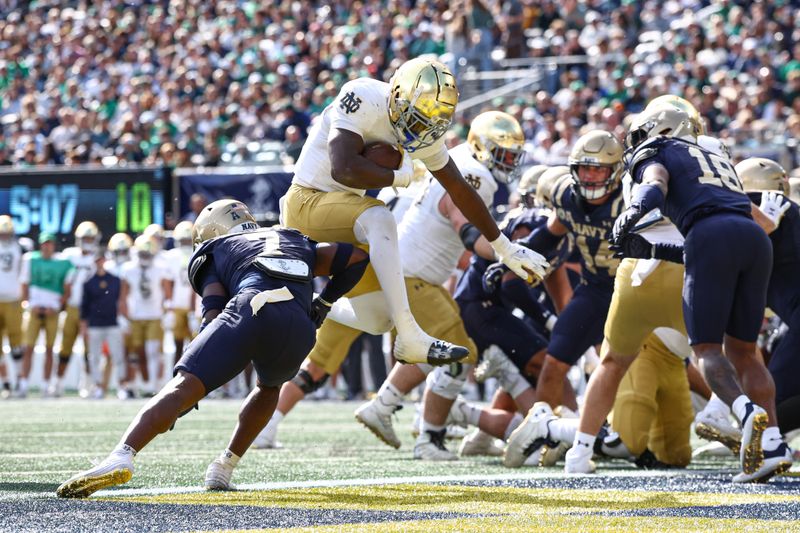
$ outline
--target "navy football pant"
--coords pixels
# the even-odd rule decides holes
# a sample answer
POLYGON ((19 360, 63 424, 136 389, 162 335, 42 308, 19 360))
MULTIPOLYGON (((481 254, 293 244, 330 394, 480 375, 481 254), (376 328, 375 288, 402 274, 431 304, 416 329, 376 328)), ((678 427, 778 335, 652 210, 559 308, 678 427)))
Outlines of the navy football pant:
POLYGON ((183 370, 196 376, 202 381, 208 393, 221 386, 237 375, 252 361, 259 380, 264 386, 277 387, 295 376, 301 364, 315 343, 316 329, 308 314, 297 300, 264 304, 253 317, 250 301, 261 290, 249 288, 242 291, 230 300, 225 308, 189 345, 175 367, 175 372, 183 370))
POLYGON ((610 305, 613 292, 613 285, 605 286, 581 284, 575 290, 572 298, 559 316, 551 335, 550 342, 548 346, 548 353, 560 361, 570 365, 575 364, 588 348, 602 342, 605 323, 610 305))
POLYGON ((767 288, 772 262, 772 245, 767 235, 752 219, 731 213, 720 213, 701 219, 692 226, 685 239, 685 271, 683 295, 684 318, 691 345, 710 343, 721 344, 725 334, 744 342, 755 342, 759 333, 766 303, 767 288))
POLYGON ((531 357, 547 346, 547 341, 528 324, 513 314, 511 310, 501 305, 496 305, 489 301, 473 301, 465 302, 456 300, 460 305, 462 319, 468 334, 476 344, 480 353, 493 344, 499 346, 525 377, 535 386, 531 377, 526 375, 525 368, 531 357))

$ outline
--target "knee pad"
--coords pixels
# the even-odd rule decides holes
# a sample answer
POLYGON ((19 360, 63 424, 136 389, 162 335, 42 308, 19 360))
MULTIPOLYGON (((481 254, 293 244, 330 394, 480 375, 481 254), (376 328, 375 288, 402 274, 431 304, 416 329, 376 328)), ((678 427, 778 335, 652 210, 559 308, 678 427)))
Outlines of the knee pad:
POLYGON ((465 384, 468 374, 473 365, 457 363, 450 364, 452 365, 438 367, 434 372, 428 374, 428 385, 433 393, 446 399, 455 400, 465 384))
POLYGON ((291 382, 298 386, 306 395, 314 392, 324 385, 329 377, 327 373, 323 377, 316 381, 313 378, 309 372, 304 369, 300 369, 294 378, 291 379, 291 382))
POLYGON ((11 349, 11 354, 12 360, 17 361, 21 360, 23 358, 24 352, 22 348, 20 347, 16 347, 11 349))

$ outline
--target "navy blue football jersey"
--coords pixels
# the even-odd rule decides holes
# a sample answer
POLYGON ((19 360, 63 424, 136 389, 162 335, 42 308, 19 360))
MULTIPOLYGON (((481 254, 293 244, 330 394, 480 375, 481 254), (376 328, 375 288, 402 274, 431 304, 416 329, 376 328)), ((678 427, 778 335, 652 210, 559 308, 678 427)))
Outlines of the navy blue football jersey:
POLYGON ((643 171, 651 164, 659 163, 665 167, 670 177, 663 213, 671 219, 685 237, 695 221, 717 212, 739 213, 750 218, 751 209, 750 202, 732 165, 727 159, 702 148, 696 144, 682 139, 663 137, 656 137, 645 142, 633 152, 629 165, 630 174, 636 182, 641 183, 643 171))
MULTIPOLYGON (((774 269, 787 265, 795 265, 800 263, 800 206, 787 198, 791 205, 782 218, 777 229, 769 235, 771 241, 773 246, 773 261, 774 269)), ((762 192, 751 192, 746 194, 754 204, 760 205, 762 192)))
POLYGON ((286 286, 300 302, 307 306, 313 295, 311 282, 316 259, 316 242, 295 230, 281 227, 259 229, 255 231, 223 236, 206 241, 195 251, 189 263, 189 278, 196 292, 201 293, 204 286, 212 282, 221 282, 230 297, 245 288, 253 287, 264 290, 286 286), (271 275, 255 264, 259 257, 270 257, 288 260, 291 266, 298 266, 306 271, 305 280, 302 276, 292 279, 279 274, 271 275))
POLYGON ((570 235, 574 237, 574 245, 580 253, 580 261, 583 268, 582 276, 587 283, 613 285, 617 267, 620 261, 609 248, 608 240, 615 220, 625 207, 621 187, 617 188, 606 202, 600 205, 591 205, 584 201, 574 189, 572 180, 565 179, 558 182, 553 194, 554 209, 560 222, 566 226, 570 235))

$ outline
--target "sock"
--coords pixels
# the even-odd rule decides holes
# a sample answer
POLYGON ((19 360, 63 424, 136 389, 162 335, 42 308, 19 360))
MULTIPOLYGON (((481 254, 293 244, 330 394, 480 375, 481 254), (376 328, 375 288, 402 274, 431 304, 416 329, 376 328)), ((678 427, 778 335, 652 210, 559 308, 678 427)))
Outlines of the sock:
POLYGON ((710 410, 728 415, 730 415, 731 411, 731 407, 726 404, 715 394, 712 395, 707 405, 704 410, 710 410))
POLYGON ((769 451, 775 450, 782 442, 782 437, 778 427, 774 425, 773 427, 769 427, 763 432, 762 437, 762 448, 769 451))
POLYGON ((463 405, 462 409, 465 415, 467 423, 472 426, 478 426, 482 411, 483 410, 479 407, 468 402, 463 405))
POLYGON ((395 407, 401 403, 404 395, 392 384, 387 380, 382 385, 377 394, 374 402, 378 409, 380 411, 384 413, 392 413, 395 411, 395 407))
POLYGON ((276 408, 269 422, 270 423, 279 424, 283 419, 285 416, 285 414, 281 412, 277 409, 276 408))
POLYGON ((561 442, 565 442, 568 443, 573 442, 578 428, 579 419, 575 418, 559 418, 551 420, 547 424, 551 439, 561 442))
POLYGON ((112 454, 117 455, 128 455, 132 458, 136 456, 137 452, 134 448, 124 443, 119 443, 112 452, 112 454))
POLYGON ((521 424, 524 418, 520 413, 515 413, 513 417, 509 423, 504 433, 503 440, 507 441, 512 432, 521 424))
POLYGON ((748 403, 751 403, 751 400, 744 394, 743 394, 736 398, 732 404, 732 410, 737 419, 742 423, 746 412, 746 407, 748 403))
POLYGON ((584 433, 577 431, 573 440, 573 448, 577 450, 585 451, 592 455, 594 446, 596 440, 596 436, 584 433))
POLYGON ((424 434, 429 431, 434 432, 439 432, 445 429, 445 425, 438 425, 432 424, 428 422, 423 419, 421 425, 421 434, 424 434))
POLYGON ((18 380, 18 387, 20 391, 26 392, 28 389, 28 379, 21 376, 18 380))
POLYGON ((236 467, 241 457, 232 452, 226 448, 219 456, 220 461, 224 464, 230 465, 232 467, 236 467))
POLYGON ((531 387, 529 382, 519 373, 511 373, 501 372, 499 379, 502 387, 515 399, 525 392, 531 387))

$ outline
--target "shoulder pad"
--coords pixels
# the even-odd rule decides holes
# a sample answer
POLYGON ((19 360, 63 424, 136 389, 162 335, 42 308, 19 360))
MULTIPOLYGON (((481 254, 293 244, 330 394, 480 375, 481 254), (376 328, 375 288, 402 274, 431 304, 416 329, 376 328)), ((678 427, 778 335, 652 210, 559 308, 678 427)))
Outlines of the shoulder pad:
POLYGON ((646 141, 634 150, 627 162, 627 170, 633 179, 635 176, 635 168, 641 163, 646 160, 654 157, 658 154, 659 150, 663 143, 664 138, 660 137, 657 137, 646 141))
POLYGON ((552 200, 553 206, 556 208, 564 208, 564 195, 573 193, 571 175, 567 174, 558 179, 556 183, 553 187, 552 200))
POLYGON ((190 284, 195 292, 200 293, 197 278, 202 266, 205 264, 208 258, 207 254, 208 254, 211 244, 220 237, 211 239, 201 244, 201 245, 194 253, 190 259, 188 265, 188 277, 190 284))

